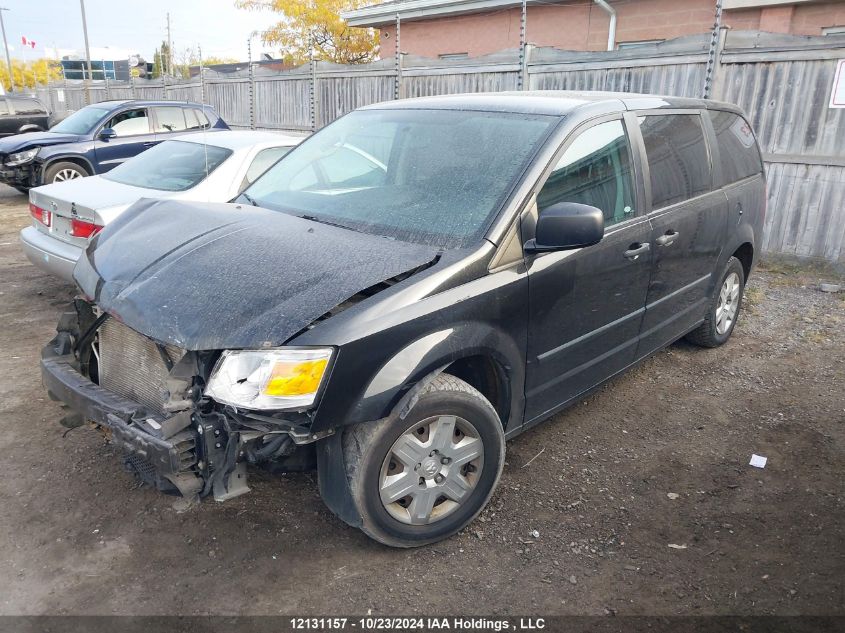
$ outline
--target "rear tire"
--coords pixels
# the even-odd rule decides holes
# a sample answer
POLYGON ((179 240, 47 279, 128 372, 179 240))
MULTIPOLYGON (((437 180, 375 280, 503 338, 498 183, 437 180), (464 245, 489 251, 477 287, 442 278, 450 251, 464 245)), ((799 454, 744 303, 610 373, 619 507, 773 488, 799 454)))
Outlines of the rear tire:
POLYGON ((88 171, 79 165, 75 163, 67 161, 59 161, 48 166, 44 173, 44 184, 49 184, 57 182, 62 182, 82 177, 86 177, 90 175, 88 171))
POLYGON ((505 440, 501 422, 494 408, 482 394, 465 382, 449 374, 440 374, 424 387, 412 408, 403 419, 396 413, 380 421, 358 425, 347 430, 343 439, 344 457, 352 500, 363 521, 361 529, 374 540, 390 546, 406 548, 426 545, 451 536, 469 524, 486 505, 500 477, 504 462, 505 440))
POLYGON ((709 348, 715 348, 725 343, 730 338, 740 314, 744 290, 745 278, 744 269, 740 261, 735 257, 731 257, 728 261, 716 286, 708 308, 707 315, 704 322, 686 336, 687 340, 696 345, 709 348))

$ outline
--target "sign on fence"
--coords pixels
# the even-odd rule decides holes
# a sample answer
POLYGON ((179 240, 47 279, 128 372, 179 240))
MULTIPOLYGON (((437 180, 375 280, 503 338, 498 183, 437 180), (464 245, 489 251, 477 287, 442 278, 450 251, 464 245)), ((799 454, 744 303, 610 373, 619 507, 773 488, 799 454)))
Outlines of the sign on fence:
POLYGON ((829 107, 832 108, 845 108, 845 59, 843 59, 838 62, 833 82, 829 107))

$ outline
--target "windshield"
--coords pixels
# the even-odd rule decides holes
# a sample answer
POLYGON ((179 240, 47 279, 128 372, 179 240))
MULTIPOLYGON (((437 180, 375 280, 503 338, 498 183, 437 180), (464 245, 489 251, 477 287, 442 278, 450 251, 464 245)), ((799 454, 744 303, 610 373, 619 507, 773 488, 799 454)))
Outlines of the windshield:
POLYGON ((317 133, 279 161, 246 190, 245 198, 260 206, 395 239, 450 248, 464 247, 480 239, 500 208, 512 186, 555 121, 554 117, 504 113, 443 110, 367 110, 350 113, 317 133))
POLYGON ((94 128, 98 122, 108 114, 109 110, 103 108, 91 106, 87 106, 73 113, 53 127, 49 131, 51 132, 73 134, 87 134, 93 132, 94 128))
POLYGON ((232 150, 215 146, 183 141, 172 140, 161 143, 114 168, 102 177, 123 184, 164 191, 183 191, 196 186, 223 163, 232 154, 232 150))

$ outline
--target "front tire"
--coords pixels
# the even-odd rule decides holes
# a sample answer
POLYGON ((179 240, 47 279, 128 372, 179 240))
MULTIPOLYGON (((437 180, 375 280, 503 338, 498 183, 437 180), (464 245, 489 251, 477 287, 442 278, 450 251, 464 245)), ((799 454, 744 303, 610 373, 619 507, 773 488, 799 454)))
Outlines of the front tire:
POLYGON ((90 175, 86 169, 75 163, 67 161, 61 161, 48 166, 44 173, 44 184, 49 184, 58 182, 62 182, 78 178, 85 177, 90 175))
POLYGON ((705 321, 697 328, 688 334, 686 338, 694 344, 704 347, 713 348, 724 344, 730 337, 734 329, 740 313, 744 290, 745 278, 744 269, 740 261, 735 257, 731 257, 725 267, 710 303, 705 321))
POLYGON ((412 408, 403 419, 397 414, 376 422, 361 424, 346 431, 343 441, 347 477, 353 502, 363 521, 362 530, 374 540, 393 547, 417 547, 447 538, 468 525, 486 505, 500 477, 504 462, 505 442, 502 424, 494 408, 482 394, 465 382, 448 374, 440 374, 424 387, 412 408))

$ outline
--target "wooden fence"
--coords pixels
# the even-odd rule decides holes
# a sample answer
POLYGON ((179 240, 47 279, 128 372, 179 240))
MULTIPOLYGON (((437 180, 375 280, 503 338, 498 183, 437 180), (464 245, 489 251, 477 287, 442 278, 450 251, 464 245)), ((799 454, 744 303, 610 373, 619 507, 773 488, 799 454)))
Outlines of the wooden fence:
MULTIPOLYGON (((91 82, 87 95, 84 83, 65 81, 35 90, 55 112, 79 109, 87 102, 127 98, 202 101, 212 106, 234 128, 274 130, 315 130, 357 107, 390 99, 454 93, 517 90, 521 83, 527 89, 602 90, 698 97, 702 96, 706 74, 710 36, 691 36, 643 47, 609 52, 578 52, 529 47, 521 64, 518 51, 504 51, 479 58, 456 60, 436 60, 404 56, 399 66, 391 59, 358 66, 343 66, 320 62, 277 73, 255 67, 235 77, 208 72, 186 84, 163 81, 91 82)), ((766 252, 825 260, 840 265, 845 263, 845 109, 830 109, 828 105, 838 59, 845 58, 845 36, 805 37, 723 30, 712 73, 712 98, 739 104, 749 115, 759 137, 768 172, 769 194, 763 247, 766 252)))

